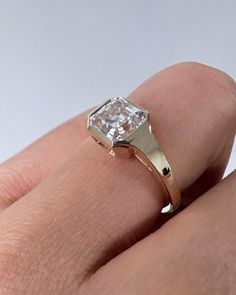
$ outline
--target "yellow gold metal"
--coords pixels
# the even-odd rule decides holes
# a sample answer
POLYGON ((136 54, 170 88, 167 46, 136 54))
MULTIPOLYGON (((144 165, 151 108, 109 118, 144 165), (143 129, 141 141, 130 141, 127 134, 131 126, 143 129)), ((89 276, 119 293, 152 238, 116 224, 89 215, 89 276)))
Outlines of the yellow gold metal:
MULTIPOLYGON (((176 210, 180 204, 181 200, 181 195, 174 177, 169 164, 160 148, 160 147, 153 134, 151 129, 150 114, 145 110, 147 114, 146 121, 123 140, 117 141, 112 143, 96 128, 90 124, 89 119, 92 115, 105 105, 104 104, 91 113, 88 119, 88 128, 93 138, 107 148, 107 149, 113 156, 117 156, 128 157, 133 155, 137 157, 155 176, 160 178, 168 194, 169 200, 169 204, 162 209, 161 213, 170 213, 176 210)), ((132 102, 131 104, 135 106, 132 102)), ((136 107, 140 108, 139 106, 136 107)))

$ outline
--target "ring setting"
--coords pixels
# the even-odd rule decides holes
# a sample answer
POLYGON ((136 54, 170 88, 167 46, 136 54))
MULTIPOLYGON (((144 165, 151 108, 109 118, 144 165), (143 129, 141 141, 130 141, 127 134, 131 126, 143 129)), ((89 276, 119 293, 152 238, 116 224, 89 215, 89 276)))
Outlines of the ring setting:
POLYGON ((148 111, 130 101, 123 97, 115 97, 108 100, 92 112, 88 117, 88 122, 87 126, 90 133, 95 140, 101 144, 114 156, 129 157, 133 155, 137 157, 154 175, 160 179, 169 198, 169 204, 162 209, 162 213, 170 213, 177 209, 181 201, 180 193, 169 164, 159 146, 152 132, 151 127, 150 115, 148 111))

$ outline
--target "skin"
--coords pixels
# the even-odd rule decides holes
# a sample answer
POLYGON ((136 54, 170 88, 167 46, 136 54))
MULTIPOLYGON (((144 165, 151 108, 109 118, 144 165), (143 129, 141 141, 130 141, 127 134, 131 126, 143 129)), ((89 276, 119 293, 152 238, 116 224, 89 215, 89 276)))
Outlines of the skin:
POLYGON ((223 72, 204 65, 188 62, 170 67, 154 75, 130 94, 129 99, 150 111, 153 131, 171 166, 183 196, 183 204, 189 206, 174 215, 162 216, 160 212, 167 199, 159 184, 145 167, 136 158, 120 159, 112 157, 89 137, 86 130, 86 114, 80 115, 63 124, 0 166, 0 294, 77 294, 81 295, 98 294, 131 294, 235 294, 236 288, 236 183, 236 172, 221 181, 230 153, 236 129, 236 86, 234 81, 223 72))

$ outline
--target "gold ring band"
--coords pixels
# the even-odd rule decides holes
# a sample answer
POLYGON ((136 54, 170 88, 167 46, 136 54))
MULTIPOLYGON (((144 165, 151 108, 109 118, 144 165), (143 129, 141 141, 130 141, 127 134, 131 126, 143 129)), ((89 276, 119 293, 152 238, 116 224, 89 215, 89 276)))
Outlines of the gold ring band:
POLYGON ((181 201, 181 195, 169 164, 159 146, 152 132, 149 112, 129 101, 123 97, 116 97, 108 100, 91 113, 88 118, 88 128, 93 138, 107 148, 110 153, 115 156, 129 156, 134 155, 156 176, 160 178, 168 194, 169 200, 169 204, 162 209, 161 213, 170 213, 177 209, 181 201))
POLYGON ((169 164, 159 146, 153 134, 150 129, 151 125, 149 125, 149 128, 144 128, 142 131, 142 136, 135 137, 130 143, 134 147, 136 157, 142 161, 155 176, 160 177, 167 191, 169 197, 170 203, 162 209, 162 213, 171 213, 177 209, 181 201, 181 196, 177 184, 175 180, 169 164))

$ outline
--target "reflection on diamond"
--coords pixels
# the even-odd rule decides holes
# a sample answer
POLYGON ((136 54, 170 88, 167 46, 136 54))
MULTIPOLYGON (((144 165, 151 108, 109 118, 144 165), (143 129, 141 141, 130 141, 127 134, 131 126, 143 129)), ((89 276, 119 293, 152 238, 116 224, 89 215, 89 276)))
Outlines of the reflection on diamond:
POLYGON ((147 112, 144 110, 128 102, 125 98, 119 97, 118 98, 114 98, 110 100, 101 108, 97 111, 91 116, 89 121, 90 125, 96 128, 106 136, 109 140, 113 141, 123 140, 141 125, 145 120, 147 116, 147 112))

